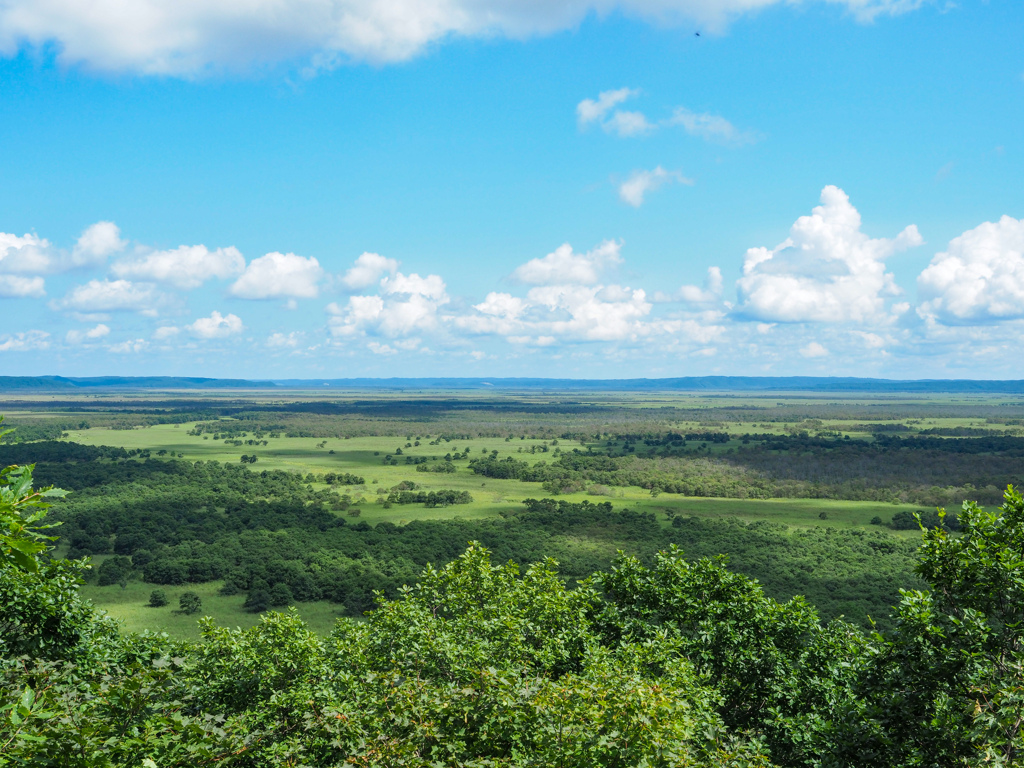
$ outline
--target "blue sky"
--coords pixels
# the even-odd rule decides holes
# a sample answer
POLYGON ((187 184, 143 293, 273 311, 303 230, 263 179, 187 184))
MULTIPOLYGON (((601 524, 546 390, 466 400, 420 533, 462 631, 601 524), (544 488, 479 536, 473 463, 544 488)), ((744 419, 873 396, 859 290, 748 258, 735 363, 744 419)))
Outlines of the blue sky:
POLYGON ((5 374, 154 374, 264 377, 437 376, 655 377, 705 374, 1024 378, 1024 10, 1016 3, 909 0, 585 0, 556 4, 508 0, 212 0, 199 6, 160 0, 111 0, 85 8, 72 0, 7 0, 0 9, 0 356, 5 374))

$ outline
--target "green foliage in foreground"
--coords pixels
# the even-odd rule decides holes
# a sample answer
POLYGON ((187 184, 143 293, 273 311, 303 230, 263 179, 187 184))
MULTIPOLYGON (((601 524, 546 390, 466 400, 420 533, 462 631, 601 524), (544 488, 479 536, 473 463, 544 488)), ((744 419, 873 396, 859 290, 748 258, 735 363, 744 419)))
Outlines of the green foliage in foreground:
MULTIPOLYGON (((1010 487, 1002 507, 990 513, 965 503, 956 539, 940 526, 925 533, 917 570, 932 589, 903 592, 892 632, 864 632, 839 620, 824 625, 802 597, 781 603, 765 596, 758 584, 710 559, 687 562, 676 549, 660 554, 650 566, 628 557, 569 590, 550 560, 526 568, 493 565, 487 550, 477 544, 440 570, 427 567, 416 585, 381 603, 363 622, 342 619, 328 639, 317 638, 293 613, 270 613, 253 629, 231 631, 202 620, 203 642, 189 645, 150 635, 121 636, 76 596, 78 564, 49 560, 43 548, 0 560, 0 765, 67 766, 480 766, 972 766, 1017 764, 1024 741, 1020 732, 1024 660, 1024 499, 1010 487)), ((30 467, 3 474, 0 513, 5 555, 42 540, 39 495, 30 489, 30 467)))

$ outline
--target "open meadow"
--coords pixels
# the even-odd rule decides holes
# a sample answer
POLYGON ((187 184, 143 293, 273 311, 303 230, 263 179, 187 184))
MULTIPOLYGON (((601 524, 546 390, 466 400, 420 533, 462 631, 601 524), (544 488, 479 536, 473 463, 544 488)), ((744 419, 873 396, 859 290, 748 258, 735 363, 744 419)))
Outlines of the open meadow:
MULTIPOLYGON (((686 540, 689 551, 730 555, 734 567, 756 576, 784 597, 802 591, 835 594, 814 579, 853 582, 871 570, 866 561, 829 575, 827 552, 816 566, 784 566, 756 552, 802 532, 820 531, 828 547, 851 551, 851 535, 888 538, 909 553, 920 534, 913 513, 931 514, 937 504, 954 507, 971 495, 989 503, 1020 475, 1024 400, 1015 396, 770 393, 419 391, 109 392, 81 395, 6 395, 0 405, 14 431, 4 452, 13 461, 59 443, 78 453, 35 457, 39 479, 57 479, 73 492, 58 509, 65 524, 59 552, 95 558, 85 595, 130 630, 150 629, 185 638, 197 636, 196 617, 176 611, 179 594, 192 590, 202 599, 202 613, 230 626, 251 626, 264 608, 293 604, 316 631, 326 632, 339 615, 357 615, 371 606, 374 588, 390 594, 429 562, 442 563, 477 538, 520 562, 551 555, 563 561, 569 582, 611 562, 617 549, 647 557, 656 549, 686 540), (553 499, 571 516, 612 505, 614 524, 581 517, 567 528, 539 518, 527 500, 553 499), (430 540, 412 549, 379 532, 408 529, 430 540), (268 550, 258 537, 273 532, 307 552, 268 550), (145 602, 153 588, 165 588, 172 604, 152 609, 145 602), (235 517, 254 505, 264 510, 256 521, 235 517), (280 578, 254 559, 262 556, 283 569, 280 578), (699 535, 690 520, 707 521, 699 535), (755 542, 769 530, 774 543, 755 542)), ((911 584, 909 560, 881 589, 891 597, 900 578, 911 584)), ((850 604, 825 613, 870 611, 850 604)))

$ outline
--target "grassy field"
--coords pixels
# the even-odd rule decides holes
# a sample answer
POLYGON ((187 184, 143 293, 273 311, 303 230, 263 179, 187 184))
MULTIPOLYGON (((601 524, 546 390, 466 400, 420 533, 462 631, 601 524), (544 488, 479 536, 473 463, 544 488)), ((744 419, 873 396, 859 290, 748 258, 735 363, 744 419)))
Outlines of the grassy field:
MULTIPOLYGON (((121 446, 127 449, 163 450, 191 461, 206 460, 237 463, 243 454, 259 456, 253 469, 275 469, 301 473, 345 472, 362 476, 366 482, 358 486, 334 486, 337 490, 365 500, 360 506, 360 518, 372 524, 383 521, 401 524, 420 519, 480 518, 513 507, 526 498, 546 496, 539 484, 482 477, 467 470, 468 460, 457 461, 458 471, 453 474, 418 473, 413 465, 383 466, 383 457, 401 447, 404 456, 442 459, 446 454, 469 448, 471 458, 497 451, 499 459, 508 456, 533 463, 553 460, 555 446, 568 451, 581 446, 574 442, 523 439, 482 438, 429 445, 430 438, 420 434, 419 446, 404 447, 409 442, 393 437, 358 437, 347 439, 293 438, 289 437, 265 438, 269 445, 256 447, 225 445, 223 441, 188 435, 192 424, 156 426, 132 430, 94 429, 70 432, 67 439, 84 444, 121 446), (470 504, 429 509, 419 505, 396 505, 387 510, 378 501, 378 491, 411 480, 426 490, 451 489, 469 491, 475 500, 470 504), (529 453, 546 446, 548 453, 529 453)), ((829 526, 839 528, 868 526, 875 515, 887 523, 899 509, 917 510, 917 506, 871 502, 801 499, 746 500, 693 498, 664 493, 654 499, 645 488, 609 488, 610 495, 567 494, 561 497, 571 501, 604 501, 662 514, 672 513, 753 520, 769 520, 796 527, 829 526)), ((328 486, 315 482, 317 489, 328 486)))
MULTIPOLYGON (((550 461, 573 449, 620 452, 624 434, 670 429, 682 432, 724 432, 733 437, 729 442, 705 444, 706 453, 717 456, 740 448, 743 433, 792 434, 799 431, 835 433, 868 439, 875 425, 902 425, 905 434, 936 428, 999 429, 1009 434, 1024 433, 1020 425, 1024 398, 1002 396, 849 396, 791 393, 726 394, 702 393, 637 393, 453 392, 412 390, 332 392, 99 393, 84 395, 21 395, 7 402, 0 395, 0 412, 29 423, 92 421, 91 429, 67 431, 67 441, 150 451, 153 457, 238 463, 242 454, 258 457, 251 470, 282 470, 298 474, 351 473, 365 478, 361 485, 331 487, 358 503, 346 513, 372 525, 383 521, 403 525, 415 520, 489 517, 518 507, 524 499, 549 496, 539 484, 482 477, 468 470, 469 459, 457 459, 455 474, 419 472, 405 461, 408 456, 434 463, 468 449, 470 459, 494 453, 530 462, 550 461), (229 444, 211 434, 191 435, 195 422, 110 429, 167 410, 210 407, 274 409, 278 404, 321 403, 349 403, 354 409, 329 417, 333 437, 270 437, 266 426, 259 446, 229 444), (470 492, 473 503, 429 509, 421 504, 384 506, 381 491, 410 480, 426 491, 448 489, 470 492), (440 440, 438 435, 489 433, 517 436, 440 440), (554 437, 562 432, 580 432, 584 425, 596 434, 584 441, 554 437), (1004 425, 986 418, 1001 411, 1017 420, 1004 425), (380 405, 383 410, 358 412, 358 404, 380 405), (396 464, 384 465, 386 455, 395 456, 396 464), (389 436, 362 436, 371 431, 389 436)), ((641 487, 614 487, 598 495, 578 493, 559 496, 568 501, 611 502, 615 507, 654 512, 665 527, 677 515, 775 522, 794 528, 830 527, 875 529, 873 517, 888 522, 897 511, 921 509, 919 505, 809 499, 753 500, 687 497, 666 493, 655 496, 641 487)), ((86 595, 130 630, 158 629, 176 637, 197 637, 196 617, 176 613, 177 599, 187 588, 165 587, 171 605, 160 609, 146 606, 152 585, 131 581, 126 588, 86 586, 86 595)), ((244 595, 219 596, 219 582, 191 586, 203 601, 202 612, 229 626, 252 626, 259 616, 242 610, 244 595)), ((319 632, 329 632, 341 608, 325 602, 301 604, 299 613, 319 632)), ((919 532, 884 530, 891 535, 914 540, 919 532)), ((250 424, 226 417, 224 425, 250 424)))
MULTIPOLYGON (((244 452, 260 457, 253 469, 277 469, 300 473, 348 472, 365 477, 365 485, 335 488, 365 501, 358 506, 360 519, 372 524, 385 521, 400 525, 421 519, 483 518, 517 506, 524 498, 545 496, 539 484, 480 477, 466 470, 467 460, 458 461, 459 470, 453 474, 417 473, 412 465, 384 466, 383 457, 401 447, 404 455, 438 457, 469 447, 471 456, 498 451, 499 457, 509 456, 533 462, 553 459, 552 441, 492 438, 428 445, 430 439, 421 434, 419 447, 394 437, 360 437, 345 439, 267 437, 268 445, 258 447, 226 445, 223 441, 189 435, 192 424, 162 425, 131 430, 94 429, 70 432, 67 439, 80 443, 162 451, 191 461, 208 460, 235 463, 244 452), (475 500, 470 504, 430 509, 420 505, 396 505, 386 509, 378 500, 376 488, 386 488, 410 479, 428 490, 446 488, 470 491, 475 500), (548 453, 528 453, 544 446, 548 453)), ((756 521, 765 520, 795 527, 867 528, 876 516, 887 522, 897 510, 917 507, 870 502, 799 499, 753 500, 684 497, 666 493, 653 498, 645 488, 611 488, 607 497, 580 493, 561 496, 569 501, 610 501, 616 506, 654 512, 666 527, 675 514, 756 521)), ((129 631, 160 630, 175 638, 196 639, 199 635, 197 617, 177 612, 179 594, 190 589, 200 595, 203 603, 201 614, 214 617, 220 625, 246 627, 256 624, 260 616, 243 610, 244 595, 223 596, 218 593, 220 582, 164 588, 170 604, 158 609, 146 605, 153 585, 130 581, 127 587, 86 585, 84 594, 129 631)), ((319 633, 327 634, 340 614, 340 607, 323 601, 298 605, 301 616, 319 633)), ((904 538, 917 538, 916 531, 890 532, 904 538)), ((566 451, 580 444, 558 442, 566 451)), ((578 541, 573 546, 587 547, 587 541, 578 541)))
MULTIPOLYGON (((205 616, 214 617, 221 626, 246 628, 256 625, 261 615, 243 610, 245 595, 223 596, 217 593, 223 582, 212 582, 176 587, 161 587, 132 580, 125 588, 118 586, 100 587, 88 584, 82 588, 82 595, 120 623, 124 631, 137 632, 146 630, 164 632, 173 638, 195 640, 200 637, 198 618, 205 616), (197 615, 185 615, 178 610, 179 597, 186 591, 195 592, 202 600, 202 609, 197 615), (147 606, 152 591, 159 588, 164 591, 168 599, 168 605, 158 608, 147 606)), ((316 633, 324 635, 330 632, 341 613, 339 606, 325 601, 301 603, 296 610, 316 633)), ((95 562, 101 561, 103 557, 96 557, 95 562)))

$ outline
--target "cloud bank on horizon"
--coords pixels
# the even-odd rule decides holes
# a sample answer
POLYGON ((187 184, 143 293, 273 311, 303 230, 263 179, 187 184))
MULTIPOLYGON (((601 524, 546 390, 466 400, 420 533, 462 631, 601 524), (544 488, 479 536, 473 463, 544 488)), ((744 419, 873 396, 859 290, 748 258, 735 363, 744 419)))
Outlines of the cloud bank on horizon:
POLYGON ((0 233, 0 282, 7 294, 41 304, 71 326, 61 337, 33 327, 0 334, 0 352, 53 351, 159 355, 174 351, 218 350, 295 357, 421 355, 422 359, 511 360, 545 354, 551 359, 591 355, 627 363, 656 359, 744 361, 746 369, 775 370, 798 358, 824 372, 857 372, 891 358, 948 357, 969 360, 998 344, 1014 344, 1024 329, 1024 221, 1007 216, 980 224, 953 239, 916 278, 917 300, 898 283, 886 261, 904 250, 923 246, 924 238, 913 223, 888 237, 869 237, 854 204, 841 188, 826 185, 815 208, 795 220, 786 239, 773 247, 753 246, 740 258, 709 268, 704 286, 626 285, 626 243, 608 239, 583 252, 564 242, 548 254, 527 259, 509 274, 491 276, 509 287, 480 297, 452 296, 443 275, 405 271, 399 261, 368 251, 334 274, 313 257, 273 252, 248 259, 232 246, 185 245, 161 251, 126 241, 112 221, 90 225, 70 248, 60 249, 39 236, 0 233), (190 318, 188 298, 213 285, 215 308, 190 318), (274 331, 260 337, 248 335, 245 318, 274 313, 274 331), (61 295, 47 298, 47 279, 61 273, 80 278, 61 295), (288 326, 300 302, 306 314, 321 313, 316 331, 288 326), (740 274, 728 288, 722 271, 740 274))
MULTIPOLYGON (((54 49, 64 65, 79 65, 98 71, 191 77, 217 71, 239 71, 291 60, 306 60, 310 72, 356 60, 380 64, 405 61, 448 39, 503 37, 517 39, 551 34, 578 26, 586 17, 618 14, 660 25, 698 24, 710 31, 719 31, 740 16, 793 0, 580 0, 540 3, 529 0, 244 0, 208 0, 200 3, 177 0, 102 0, 85 4, 77 0, 6 0, 0 4, 0 53, 10 56, 23 49, 54 49)), ((840 6, 859 22, 868 23, 883 15, 900 15, 920 8, 927 0, 803 0, 840 6)), ((674 117, 689 130, 720 132, 720 127, 702 120, 702 116, 683 113, 674 117)))

